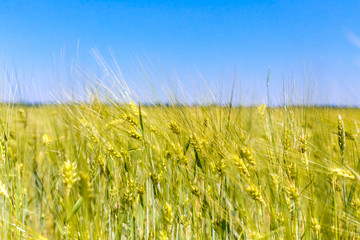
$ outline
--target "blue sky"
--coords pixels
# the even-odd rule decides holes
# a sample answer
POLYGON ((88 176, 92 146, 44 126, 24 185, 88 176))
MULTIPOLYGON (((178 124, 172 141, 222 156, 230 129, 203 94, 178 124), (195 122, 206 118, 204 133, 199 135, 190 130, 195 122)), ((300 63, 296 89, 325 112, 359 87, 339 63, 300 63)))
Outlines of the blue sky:
MULTIPOLYGON (((16 99, 24 101, 50 101, 56 99, 60 89, 73 90, 81 94, 85 80, 78 77, 70 77, 72 66, 81 66, 97 73, 101 72, 90 52, 92 48, 97 48, 107 61, 111 61, 110 48, 114 53, 118 64, 131 87, 140 93, 148 85, 143 74, 138 72, 138 57, 151 73, 154 86, 160 93, 163 88, 160 78, 164 80, 169 87, 174 86, 174 79, 178 77, 190 99, 198 99, 205 95, 206 89, 199 73, 204 77, 210 88, 218 98, 227 101, 236 70, 236 97, 247 103, 260 103, 265 101, 267 71, 270 66, 272 102, 281 104, 284 84, 288 95, 295 99, 304 87, 304 78, 311 83, 313 103, 324 104, 342 104, 359 105, 360 75, 360 1, 354 1, 92 1, 64 1, 0 1, 0 80, 6 82, 10 79, 17 79, 16 99)), ((6 95, 8 84, 3 84, 2 91, 6 95)))

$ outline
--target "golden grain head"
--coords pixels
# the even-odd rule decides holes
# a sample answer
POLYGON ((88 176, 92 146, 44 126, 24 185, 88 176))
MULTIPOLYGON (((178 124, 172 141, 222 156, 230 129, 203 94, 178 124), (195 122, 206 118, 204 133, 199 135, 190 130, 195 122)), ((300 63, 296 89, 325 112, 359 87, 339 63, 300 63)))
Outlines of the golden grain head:
POLYGON ((123 117, 124 120, 130 124, 134 126, 137 126, 138 124, 137 120, 131 115, 129 114, 125 114, 123 117))
POLYGON ((78 180, 77 177, 78 176, 76 171, 77 169, 77 164, 74 162, 70 162, 72 161, 68 160, 64 162, 62 171, 63 181, 64 185, 68 192, 70 190, 77 180, 78 180))
POLYGON ((128 135, 132 138, 139 140, 142 140, 142 136, 138 131, 134 130, 130 130, 129 132, 128 130, 128 135))
POLYGON ((129 105, 132 112, 136 117, 139 117, 140 115, 138 107, 136 106, 135 102, 130 102, 129 105))
POLYGON ((299 203, 299 192, 296 186, 294 185, 296 184, 291 183, 289 187, 286 188, 288 197, 296 203, 299 203))
POLYGON ((265 202, 261 195, 260 191, 254 186, 249 186, 245 189, 249 196, 254 200, 260 202, 260 203, 265 204, 265 202))
POLYGON ((331 174, 333 174, 335 176, 344 178, 352 180, 355 180, 355 177, 350 171, 338 168, 333 168, 329 170, 331 174))

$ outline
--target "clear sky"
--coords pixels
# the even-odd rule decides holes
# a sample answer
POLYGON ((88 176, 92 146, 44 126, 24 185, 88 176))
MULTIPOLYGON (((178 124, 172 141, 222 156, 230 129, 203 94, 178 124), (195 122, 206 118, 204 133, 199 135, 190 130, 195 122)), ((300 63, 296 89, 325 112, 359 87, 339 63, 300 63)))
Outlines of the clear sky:
MULTIPOLYGON (((199 76, 199 71, 219 98, 222 91, 222 98, 227 99, 236 72, 236 94, 250 102, 260 102, 265 101, 267 71, 270 66, 270 86, 273 102, 281 102, 284 81, 288 93, 294 97, 291 88, 295 79, 297 90, 304 87, 304 78, 311 81, 313 103, 342 104, 360 105, 360 1, 154 1, 7 1, 0 1, 0 79, 7 82, 9 78, 19 82, 17 90, 13 87, 17 100, 30 101, 47 101, 54 100, 60 89, 81 91, 82 80, 78 77, 69 77, 72 65, 86 67, 95 72, 99 71, 90 52, 94 48, 98 49, 107 61, 111 61, 110 48, 114 53, 117 61, 131 87, 140 89, 147 84, 142 75, 137 72, 139 57, 152 75, 155 88, 160 91, 163 87, 159 80, 160 76, 171 85, 171 79, 179 78, 189 96, 196 99, 206 87, 199 76)), ((3 83, 2 92, 9 91, 7 85, 3 83)))

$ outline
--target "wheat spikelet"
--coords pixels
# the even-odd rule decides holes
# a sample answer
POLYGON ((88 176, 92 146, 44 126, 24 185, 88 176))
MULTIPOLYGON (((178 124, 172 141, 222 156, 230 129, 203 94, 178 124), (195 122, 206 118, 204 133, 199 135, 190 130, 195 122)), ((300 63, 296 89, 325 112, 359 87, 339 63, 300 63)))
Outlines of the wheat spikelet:
POLYGON ((298 190, 295 185, 296 184, 291 184, 290 186, 286 188, 288 197, 293 201, 296 203, 299 203, 299 194, 298 190))
POLYGON ((220 176, 224 176, 226 173, 226 163, 224 158, 221 158, 217 160, 216 163, 216 169, 218 173, 220 176))
POLYGON ((139 135, 141 134, 137 131, 135 130, 131 130, 129 131, 128 132, 128 133, 130 137, 138 140, 142 140, 142 135, 139 135))
POLYGON ((273 183, 274 185, 275 192, 279 193, 280 184, 279 177, 278 175, 273 173, 273 174, 270 175, 273 183))
POLYGON ((200 141, 196 135, 197 134, 192 133, 190 136, 190 143, 196 151, 198 153, 200 153, 202 150, 202 145, 201 147, 200 141))
POLYGON ((121 159, 120 158, 122 157, 121 153, 118 152, 114 146, 110 143, 106 143, 106 148, 108 151, 113 157, 121 159))
POLYGON ((128 206, 132 203, 134 199, 134 195, 130 188, 128 187, 123 191, 122 196, 122 203, 128 206))
POLYGON ((288 150, 290 147, 290 139, 291 141, 290 135, 291 133, 289 129, 285 128, 285 130, 283 134, 282 142, 284 151, 288 150))
POLYGON ((250 186, 245 189, 249 196, 254 200, 259 202, 263 204, 265 204, 265 202, 261 195, 260 191, 254 186, 250 186))
POLYGON ((338 142, 341 154, 343 155, 345 148, 345 136, 344 123, 342 118, 340 114, 338 116, 338 142))
POLYGON ((76 173, 77 166, 75 162, 70 162, 72 161, 68 160, 64 162, 63 168, 62 170, 63 182, 66 189, 67 193, 69 193, 72 187, 77 180, 77 171, 76 173))
POLYGON ((106 172, 106 162, 105 157, 101 154, 100 153, 96 159, 98 164, 98 165, 105 174, 106 172))
POLYGON ((163 134, 153 125, 150 126, 150 131, 156 135, 156 136, 163 137, 163 134))
POLYGON ((236 155, 233 155, 231 158, 232 161, 236 167, 237 167, 240 172, 241 173, 246 176, 250 176, 250 175, 246 166, 243 160, 236 155))
POLYGON ((168 123, 168 127, 171 131, 172 132, 177 135, 181 134, 180 133, 180 128, 178 124, 174 121, 169 121, 168 123))
POLYGON ((330 170, 331 174, 332 174, 336 176, 346 178, 351 180, 355 180, 355 176, 349 171, 348 171, 341 169, 337 168, 333 168, 331 169, 330 170))
POLYGON ((200 195, 200 191, 198 186, 194 183, 194 184, 191 185, 191 191, 195 196, 199 197, 200 195))
POLYGON ((131 110, 136 117, 139 117, 140 115, 138 108, 135 103, 136 102, 130 102, 129 105, 131 110))
POLYGON ((256 168, 256 164, 253 153, 252 149, 245 146, 240 148, 240 155, 243 159, 247 160, 248 164, 249 164, 256 168))
POLYGON ((299 152, 303 154, 307 151, 307 141, 306 136, 303 132, 299 137, 298 139, 299 147, 299 152))
POLYGON ((180 163, 183 164, 187 166, 189 165, 189 161, 184 154, 184 152, 183 148, 179 145, 177 145, 171 142, 171 146, 180 163))
POLYGON ((134 126, 137 126, 138 124, 137 120, 132 116, 129 114, 125 114, 123 117, 123 119, 129 123, 134 126))
POLYGON ((164 207, 164 219, 166 224, 170 227, 171 227, 173 220, 173 210, 171 204, 167 203, 166 203, 164 207))

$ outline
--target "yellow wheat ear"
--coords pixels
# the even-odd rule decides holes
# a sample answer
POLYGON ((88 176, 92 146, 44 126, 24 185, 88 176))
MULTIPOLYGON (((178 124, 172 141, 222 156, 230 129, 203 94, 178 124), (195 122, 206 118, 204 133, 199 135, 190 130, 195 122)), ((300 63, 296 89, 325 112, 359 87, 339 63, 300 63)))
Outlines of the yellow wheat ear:
POLYGON ((259 202, 263 204, 265 204, 265 202, 261 195, 260 191, 254 186, 250 186, 245 189, 249 196, 254 200, 259 202))
POLYGON ((129 114, 125 114, 123 117, 123 119, 129 123, 134 126, 137 126, 138 124, 137 120, 131 115, 129 114))
POLYGON ((173 220, 173 210, 171 204, 167 203, 166 203, 164 207, 164 219, 166 224, 170 227, 171 227, 173 220))
POLYGON ((347 171, 342 169, 336 168, 332 168, 334 169, 330 169, 331 174, 333 174, 335 176, 346 178, 351 180, 355 180, 355 176, 349 171, 347 171))
POLYGON ((250 175, 246 166, 243 160, 236 155, 233 155, 231 158, 232 161, 236 167, 237 167, 240 172, 241 173, 248 177, 249 175, 250 177, 250 175))
POLYGON ((139 110, 135 103, 136 102, 130 102, 129 105, 131 110, 136 117, 139 117, 140 115, 139 110))
POLYGON ((130 137, 138 140, 142 140, 142 136, 138 131, 134 130, 130 130, 129 132, 128 130, 128 133, 130 137))
POLYGON ((72 161, 68 160, 64 162, 63 168, 62 170, 63 182, 66 189, 66 192, 69 193, 71 189, 77 180, 77 171, 76 173, 77 166, 75 162, 70 162, 72 161))
POLYGON ((249 164, 256 168, 256 163, 252 149, 247 147, 248 146, 245 146, 240 148, 240 156, 248 162, 248 164, 249 164))
POLYGON ((288 197, 292 200, 297 204, 299 204, 299 197, 300 195, 298 190, 296 186, 294 185, 296 184, 289 184, 291 185, 287 188, 286 189, 288 197))

